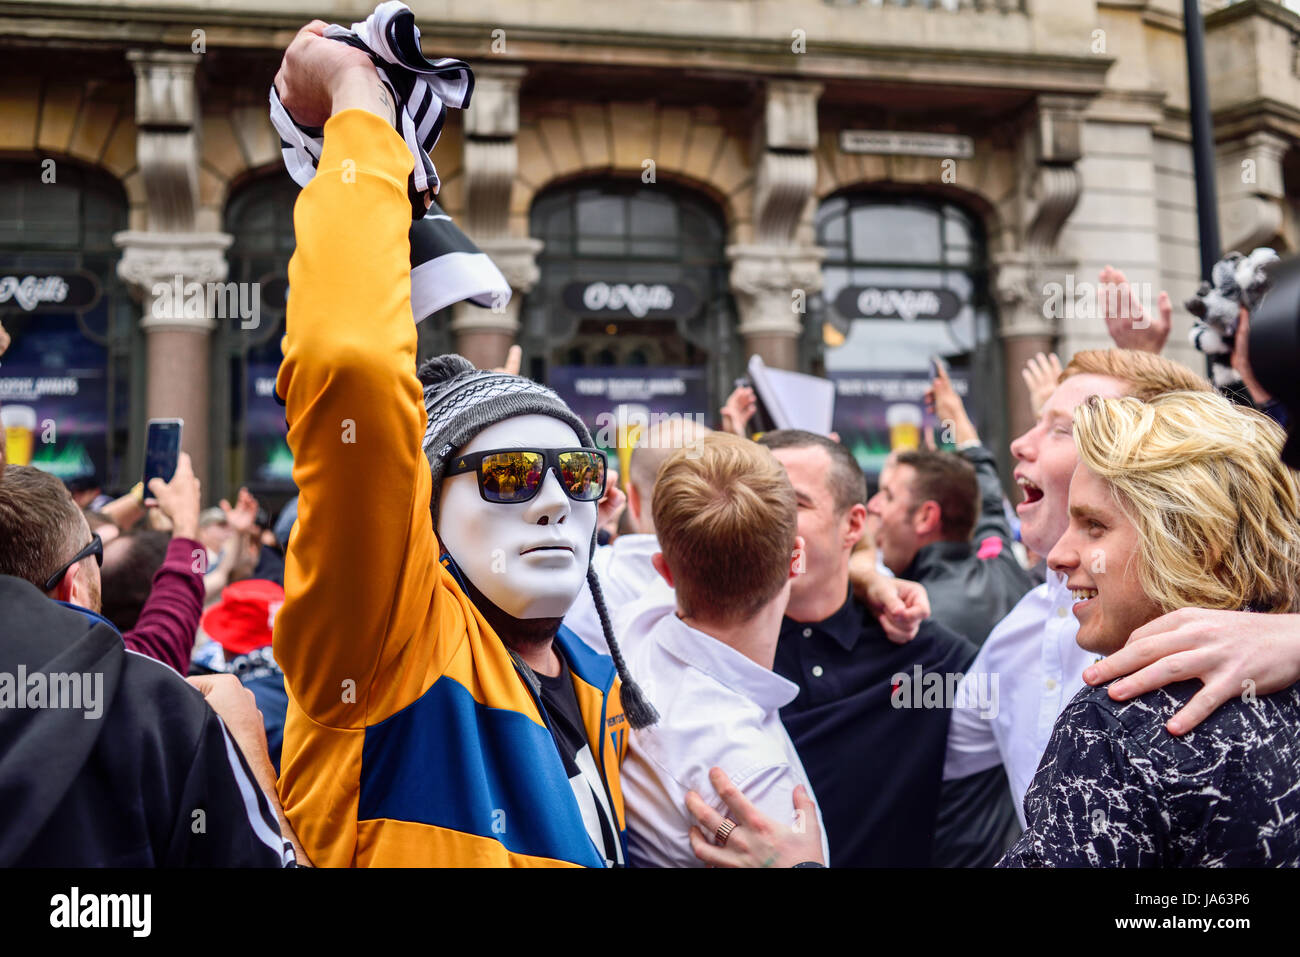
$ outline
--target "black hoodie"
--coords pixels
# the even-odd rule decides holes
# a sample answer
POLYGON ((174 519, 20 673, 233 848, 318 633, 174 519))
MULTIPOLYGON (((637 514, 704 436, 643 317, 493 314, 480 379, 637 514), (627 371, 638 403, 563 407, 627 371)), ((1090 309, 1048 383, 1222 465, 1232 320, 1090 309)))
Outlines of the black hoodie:
POLYGON ((117 631, 101 616, 50 600, 27 582, 6 575, 0 577, 0 866, 282 866, 293 858, 280 834, 274 812, 224 725, 198 692, 173 670, 152 659, 126 650, 117 631))

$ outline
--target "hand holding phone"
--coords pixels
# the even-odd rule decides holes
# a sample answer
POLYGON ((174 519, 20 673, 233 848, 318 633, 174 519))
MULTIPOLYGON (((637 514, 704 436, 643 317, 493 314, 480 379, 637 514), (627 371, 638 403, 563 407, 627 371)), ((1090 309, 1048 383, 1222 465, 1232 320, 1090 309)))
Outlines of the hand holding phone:
POLYGON ((162 419, 150 419, 147 424, 144 477, 145 504, 152 504, 153 500, 149 494, 150 481, 156 477, 165 482, 170 482, 176 471, 180 451, 183 420, 179 418, 166 418, 162 419))

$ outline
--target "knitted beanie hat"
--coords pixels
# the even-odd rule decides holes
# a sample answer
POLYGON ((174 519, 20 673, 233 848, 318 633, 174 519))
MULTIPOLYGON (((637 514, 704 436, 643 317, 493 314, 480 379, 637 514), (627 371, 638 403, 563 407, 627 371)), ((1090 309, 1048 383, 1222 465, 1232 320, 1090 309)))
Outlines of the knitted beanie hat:
MULTIPOLYGON (((431 510, 433 525, 437 527, 440 492, 448 460, 480 431, 497 422, 522 415, 539 414, 556 418, 572 428, 583 446, 593 447, 593 440, 583 421, 551 390, 522 376, 479 370, 461 355, 449 354, 428 359, 417 372, 424 389, 424 402, 429 422, 421 445, 430 463, 432 478, 431 510)), ((622 684, 621 697, 629 724, 636 730, 657 722, 659 716, 629 674, 613 632, 597 574, 590 562, 596 547, 596 531, 592 529, 587 580, 610 653, 622 684)))

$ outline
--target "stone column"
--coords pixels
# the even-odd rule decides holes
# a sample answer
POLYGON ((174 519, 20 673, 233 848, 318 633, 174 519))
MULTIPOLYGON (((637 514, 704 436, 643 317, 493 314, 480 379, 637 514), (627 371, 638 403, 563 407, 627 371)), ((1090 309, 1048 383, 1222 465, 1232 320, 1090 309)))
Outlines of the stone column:
POLYGON ((1061 230, 1078 202, 1083 182, 1076 164, 1082 153, 1084 99, 1067 96, 1040 96, 1020 135, 1018 188, 1001 209, 1005 226, 1011 230, 1003 250, 993 254, 992 290, 999 310, 1008 419, 1008 436, 1013 438, 1034 424, 1029 397, 1021 373, 1027 359, 1039 352, 1051 352, 1055 347, 1061 316, 1053 314, 1049 305, 1052 283, 1065 284, 1067 275, 1077 270, 1077 263, 1059 253, 1057 245, 1061 230))
POLYGON ((537 256, 544 244, 540 239, 500 237, 475 241, 499 268, 513 291, 509 302, 496 304, 491 310, 465 302, 454 304, 451 328, 455 336, 457 351, 479 368, 493 368, 501 366, 511 345, 516 342, 520 326, 519 316, 523 295, 534 287, 539 277, 537 256))
POLYGON ((183 418, 182 449, 190 454, 196 474, 209 494, 209 421, 212 405, 209 345, 216 322, 213 312, 217 302, 214 285, 226 279, 227 265, 224 253, 232 238, 222 233, 162 233, 127 231, 113 237, 124 253, 117 267, 118 275, 142 295, 144 307, 140 325, 146 336, 147 387, 145 412, 147 418, 183 418))
POLYGON ((1003 346, 1004 380, 1007 405, 1007 438, 1012 439, 1028 430, 1034 423, 1030 399, 1021 372, 1027 361, 1038 353, 1051 353, 1055 348, 1059 318, 1051 315, 1045 307, 1044 277, 1058 272, 1063 277, 1065 269, 1049 270, 1020 252, 993 257, 992 291, 999 311, 999 329, 1003 346))
POLYGON ((741 318, 739 331, 744 339, 746 356, 757 353, 767 365, 783 369, 798 370, 798 341, 802 331, 803 314, 799 309, 821 286, 821 262, 826 253, 818 247, 783 244, 730 246, 727 251, 732 263, 730 281, 741 318))
POLYGON ((516 138, 519 126, 519 90, 526 68, 514 65, 476 66, 474 98, 470 109, 464 114, 465 230, 502 271, 513 291, 510 301, 488 310, 465 302, 454 305, 451 327, 458 352, 481 368, 499 367, 518 336, 521 299, 540 278, 535 259, 544 245, 540 240, 509 235, 510 200, 518 159, 516 138))
POLYGON ((114 235, 114 243, 124 251, 116 270, 144 303, 140 325, 146 336, 146 417, 182 417, 185 421, 182 443, 208 496, 215 489, 209 469, 211 392, 210 373, 211 331, 217 326, 213 310, 222 299, 214 284, 223 282, 228 272, 225 251, 233 240, 228 234, 196 231, 201 125, 195 83, 198 56, 185 52, 131 50, 127 55, 136 75, 137 157, 148 202, 148 230, 129 230, 114 235))
POLYGON ((798 368, 798 346, 808 299, 821 289, 821 262, 826 253, 819 247, 799 240, 797 235, 816 184, 815 150, 818 136, 817 101, 823 88, 820 84, 800 81, 768 81, 759 154, 757 158, 753 209, 754 243, 730 245, 726 251, 732 265, 730 279, 740 318, 739 327, 747 355, 757 353, 767 365, 791 370, 798 368))

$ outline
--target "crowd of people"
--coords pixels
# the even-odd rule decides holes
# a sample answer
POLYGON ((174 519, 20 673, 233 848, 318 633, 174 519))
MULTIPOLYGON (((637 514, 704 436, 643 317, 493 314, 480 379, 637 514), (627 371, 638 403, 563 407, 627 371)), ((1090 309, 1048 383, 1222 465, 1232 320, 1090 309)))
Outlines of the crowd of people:
MULTIPOLYGON (((634 442, 624 491, 584 423, 555 393, 509 368, 482 370, 453 354, 419 364, 409 293, 412 151, 394 127, 398 113, 368 56, 311 24, 294 38, 275 81, 279 99, 298 123, 324 129, 317 174, 298 199, 284 353, 275 389, 285 404, 298 495, 273 522, 248 491, 205 512, 190 461, 115 500, 19 465, 0 476, 0 790, 18 800, 0 834, 0 864, 98 866, 1300 866, 1300 480, 1281 460, 1283 412, 1250 376, 1243 335, 1226 362, 1250 393, 1225 396, 1206 378, 1162 356, 1171 308, 1110 310, 1105 317, 1116 348, 1034 358, 1025 370, 1037 421, 1010 445, 1021 501, 1008 504, 996 464, 941 367, 926 398, 954 444, 893 454, 870 498, 863 470, 836 437, 789 429, 750 434, 754 394, 738 388, 714 432, 688 418, 668 420, 634 442), (79 691, 80 710, 30 704, 56 687, 79 691)), ((1242 328, 1267 287, 1262 281, 1200 291, 1216 303, 1236 293, 1242 328)), ((1125 276, 1108 267, 1102 283, 1127 298, 1125 276)))

